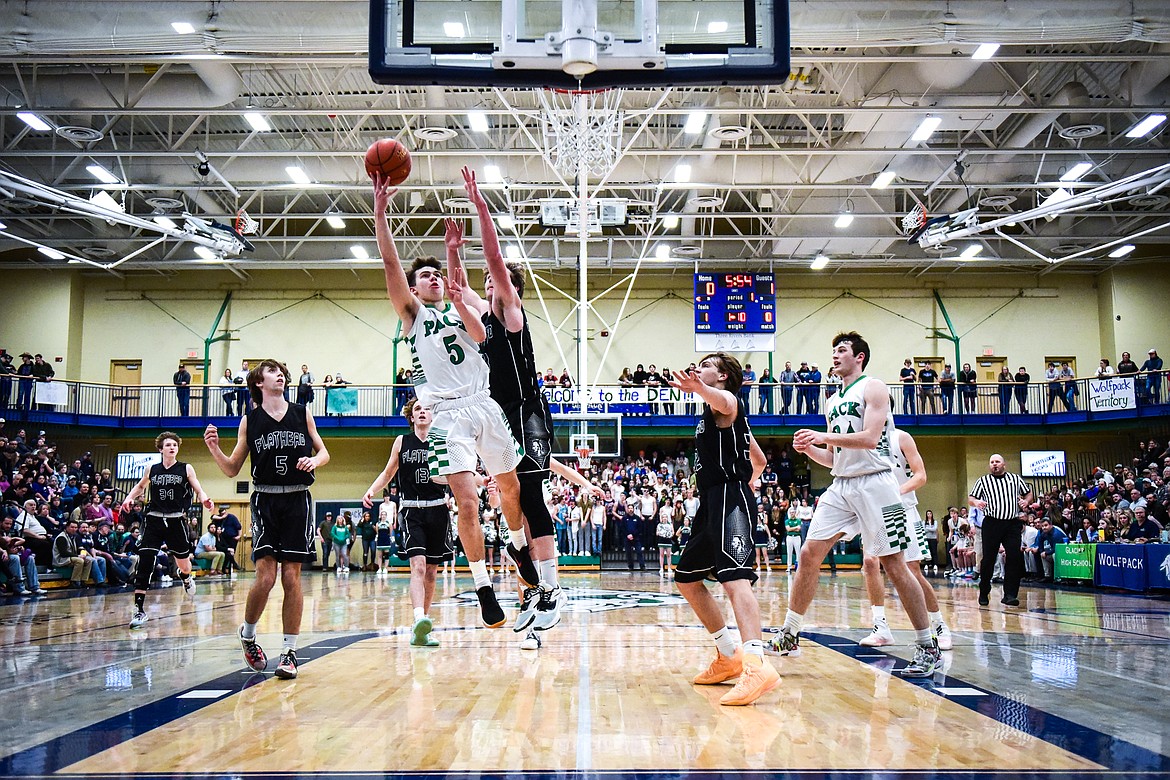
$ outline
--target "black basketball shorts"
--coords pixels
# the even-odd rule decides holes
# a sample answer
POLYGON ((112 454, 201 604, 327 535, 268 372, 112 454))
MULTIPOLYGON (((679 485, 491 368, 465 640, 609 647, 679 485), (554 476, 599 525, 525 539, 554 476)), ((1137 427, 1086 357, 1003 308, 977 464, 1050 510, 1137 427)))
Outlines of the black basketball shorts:
POLYGON ((265 557, 271 557, 279 561, 305 564, 312 562, 315 556, 313 545, 315 536, 313 519, 311 515, 311 496, 308 489, 286 493, 270 493, 254 491, 251 497, 251 518, 253 542, 252 561, 257 561, 265 557))
POLYGON ((752 536, 757 510, 756 500, 745 482, 733 482, 702 489, 700 493, 700 503, 693 526, 692 536, 681 553, 675 572, 676 582, 697 582, 712 576, 719 582, 746 579, 755 582, 758 578, 754 571, 755 551, 752 536))
POLYGON ((165 517, 148 513, 145 520, 143 532, 139 546, 141 550, 148 550, 159 551, 163 543, 166 543, 167 551, 176 558, 183 559, 189 557, 192 551, 191 541, 188 532, 188 522, 186 516, 172 517, 165 517))
POLYGON ((449 532, 450 516, 446 504, 432 507, 408 507, 401 510, 402 518, 404 554, 408 559, 419 556, 424 556, 428 564, 439 564, 454 559, 454 551, 449 532))

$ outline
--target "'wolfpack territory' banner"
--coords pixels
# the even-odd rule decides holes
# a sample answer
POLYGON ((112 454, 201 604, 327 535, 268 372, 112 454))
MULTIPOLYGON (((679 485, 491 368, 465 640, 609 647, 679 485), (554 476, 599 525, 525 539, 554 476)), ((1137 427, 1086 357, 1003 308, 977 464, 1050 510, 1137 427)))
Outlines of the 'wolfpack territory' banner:
POLYGON ((588 411, 636 414, 670 414, 688 414, 686 404, 699 404, 700 400, 692 393, 685 393, 670 387, 607 387, 590 387, 587 392, 580 388, 544 387, 542 391, 554 412, 579 411, 583 400, 588 404, 588 411), (674 409, 664 408, 664 404, 674 404, 674 409))
POLYGON ((1088 380, 1089 388, 1089 411, 1094 412, 1123 410, 1136 408, 1134 377, 1110 377, 1098 380, 1094 379, 1088 380))

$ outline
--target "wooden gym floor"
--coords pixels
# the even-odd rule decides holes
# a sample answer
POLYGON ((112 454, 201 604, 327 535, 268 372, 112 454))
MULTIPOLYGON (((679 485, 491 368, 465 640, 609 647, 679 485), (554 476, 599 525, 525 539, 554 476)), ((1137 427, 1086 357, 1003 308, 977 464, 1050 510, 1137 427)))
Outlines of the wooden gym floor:
MULTIPOLYGON (((783 685, 748 709, 720 707, 721 686, 701 689, 688 682, 713 653, 712 644, 670 582, 653 573, 566 574, 571 603, 540 651, 520 651, 511 629, 481 629, 468 575, 440 576, 434 616, 439 649, 409 648, 407 576, 307 574, 300 678, 289 682, 246 671, 235 636, 250 580, 203 582, 193 603, 177 587, 150 592, 146 629, 129 631, 130 592, 0 600, 0 777, 302 778, 363 777, 785 777, 1170 777, 1170 641, 1170 602, 1158 598, 1025 587, 1021 609, 977 609, 974 586, 937 581, 945 615, 956 633, 946 672, 929 681, 905 681, 891 673, 910 655, 908 622, 893 599, 888 607, 898 645, 876 651, 856 646, 870 622, 859 573, 823 577, 800 659, 774 659, 783 685)), ((757 585, 766 627, 778 625, 786 609, 787 577, 772 572, 757 585)), ((259 629, 273 669, 280 645, 279 584, 259 629)), ((507 607, 514 607, 513 580, 496 585, 507 607)))

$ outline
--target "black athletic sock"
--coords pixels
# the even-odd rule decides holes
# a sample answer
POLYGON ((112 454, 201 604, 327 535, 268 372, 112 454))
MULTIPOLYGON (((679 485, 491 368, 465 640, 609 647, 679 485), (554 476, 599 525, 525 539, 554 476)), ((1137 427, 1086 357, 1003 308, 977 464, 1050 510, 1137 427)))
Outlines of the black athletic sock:
POLYGON ((138 611, 144 611, 144 607, 145 593, 134 593, 134 600, 135 606, 138 611))

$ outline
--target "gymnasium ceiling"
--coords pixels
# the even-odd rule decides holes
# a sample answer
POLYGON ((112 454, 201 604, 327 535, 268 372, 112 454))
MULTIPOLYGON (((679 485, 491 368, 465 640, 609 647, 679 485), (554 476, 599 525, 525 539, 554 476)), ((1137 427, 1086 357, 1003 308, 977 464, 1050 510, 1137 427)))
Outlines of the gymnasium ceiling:
MULTIPOLYGON (((1145 187, 1078 214, 1003 228, 1014 241, 987 233, 975 259, 959 259, 967 240, 942 253, 906 243, 899 221, 918 197, 933 215, 975 206, 984 220, 1035 207, 1076 162, 1092 163, 1092 170, 1067 188, 1081 192, 1170 162, 1168 122, 1148 137, 1128 138, 1125 133, 1150 113, 1165 112, 1170 93, 1170 6, 1165 0, 986 0, 851 2, 814 0, 791 3, 793 77, 784 85, 627 90, 620 94, 623 153, 597 195, 629 200, 630 224, 589 237, 590 266, 690 271, 696 267, 732 270, 805 269, 819 252, 830 256, 827 273, 860 268, 902 275, 992 268, 1032 275, 1057 269, 1095 274, 1118 263, 1164 263, 1170 240, 1170 189, 1145 187), (1111 258, 1101 244, 1149 230, 1126 258, 1111 258), (924 143, 909 139, 927 114, 941 118, 939 129, 924 143), (701 132, 685 133, 684 124, 695 109, 709 112, 701 132), (978 43, 1002 44, 987 62, 970 58, 978 43), (874 176, 890 168, 898 176, 887 189, 873 189, 874 176), (679 163, 691 165, 690 183, 674 182, 679 163), (855 218, 846 229, 834 225, 847 207, 855 218)), ((126 184, 108 191, 133 215, 188 212, 229 222, 242 207, 260 224, 254 247, 231 268, 371 268, 350 250, 357 243, 374 256, 370 192, 359 155, 375 138, 397 137, 413 151, 414 172, 395 199, 392 218, 404 254, 442 254, 442 215, 463 210, 460 166, 496 164, 506 185, 487 190, 494 211, 515 217, 516 243, 535 266, 575 266, 579 242, 535 220, 538 199, 570 196, 551 166, 540 93, 525 90, 376 86, 367 75, 367 3, 348 0, 237 0, 233 2, 84 2, 0 0, 0 170, 88 199, 98 191, 87 166, 100 163, 126 184), (35 132, 15 115, 32 110, 52 127, 35 132), (260 112, 273 130, 259 133, 245 121, 244 112, 260 112), (296 164, 312 179, 308 187, 292 183, 284 169, 296 164), (468 126, 470 110, 484 111, 490 126, 485 133, 468 126), (193 34, 174 32, 175 21, 190 22, 193 34), (344 228, 330 226, 326 214, 342 217, 344 228), (199 154, 212 168, 201 176, 199 154)), ((119 272, 221 267, 194 254, 191 242, 161 241, 150 231, 78 216, 8 191, 0 194, 0 267, 64 267, 19 238, 104 264, 120 261, 119 272)))

